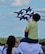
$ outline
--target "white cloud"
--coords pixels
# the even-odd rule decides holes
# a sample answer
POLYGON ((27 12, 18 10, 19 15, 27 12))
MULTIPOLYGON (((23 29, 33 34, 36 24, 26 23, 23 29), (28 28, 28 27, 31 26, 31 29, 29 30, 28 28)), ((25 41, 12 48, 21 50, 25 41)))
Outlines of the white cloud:
POLYGON ((28 4, 31 0, 23 0, 21 1, 23 6, 23 4, 28 4))
POLYGON ((28 3, 32 0, 16 0, 10 5, 14 6, 18 6, 25 5, 30 4, 28 3))
POLYGON ((12 4, 12 6, 18 6, 22 5, 21 0, 15 0, 12 4))

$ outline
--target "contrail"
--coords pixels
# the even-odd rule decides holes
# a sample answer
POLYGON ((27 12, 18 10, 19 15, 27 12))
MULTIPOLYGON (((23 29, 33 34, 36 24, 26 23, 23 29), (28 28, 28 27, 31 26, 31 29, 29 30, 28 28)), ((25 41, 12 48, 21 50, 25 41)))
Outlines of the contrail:
POLYGON ((38 12, 45 13, 45 11, 35 10, 34 11, 38 12))

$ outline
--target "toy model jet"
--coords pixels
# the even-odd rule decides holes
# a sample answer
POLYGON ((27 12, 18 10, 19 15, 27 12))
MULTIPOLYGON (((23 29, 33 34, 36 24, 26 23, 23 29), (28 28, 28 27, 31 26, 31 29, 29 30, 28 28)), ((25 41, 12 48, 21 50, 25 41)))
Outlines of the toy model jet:
POLYGON ((31 14, 27 14, 25 15, 29 15, 30 19, 34 14, 34 10, 31 14))
POLYGON ((26 9, 22 9, 26 11, 26 14, 29 10, 31 12, 32 9, 29 7, 26 9))
POLYGON ((17 13, 17 17, 21 14, 22 16, 23 13, 21 9, 19 12, 15 12, 13 13, 17 13))

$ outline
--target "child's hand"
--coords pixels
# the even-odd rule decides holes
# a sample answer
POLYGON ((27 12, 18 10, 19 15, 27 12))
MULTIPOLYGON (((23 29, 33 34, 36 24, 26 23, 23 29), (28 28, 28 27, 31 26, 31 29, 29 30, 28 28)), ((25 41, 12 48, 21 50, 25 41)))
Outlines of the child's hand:
POLYGON ((30 22, 30 19, 28 18, 26 18, 26 21, 30 22))

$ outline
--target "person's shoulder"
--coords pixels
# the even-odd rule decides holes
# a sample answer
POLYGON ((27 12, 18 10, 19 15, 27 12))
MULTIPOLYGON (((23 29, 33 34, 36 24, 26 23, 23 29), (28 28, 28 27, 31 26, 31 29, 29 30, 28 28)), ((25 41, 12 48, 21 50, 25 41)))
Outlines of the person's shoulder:
POLYGON ((15 47, 11 48, 14 50, 17 48, 15 47))
POLYGON ((3 51, 6 51, 8 49, 6 48, 5 47, 3 51))
POLYGON ((40 48, 41 48, 41 46, 38 42, 37 44, 37 47, 40 48))
POLYGON ((30 44, 31 43, 24 42, 22 42, 18 45, 21 46, 26 46, 30 44))
POLYGON ((7 54, 6 53, 7 48, 6 47, 3 51, 2 50, 3 54, 7 54))

